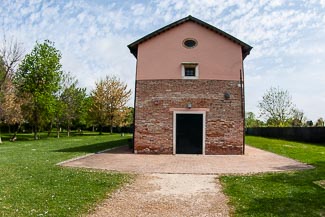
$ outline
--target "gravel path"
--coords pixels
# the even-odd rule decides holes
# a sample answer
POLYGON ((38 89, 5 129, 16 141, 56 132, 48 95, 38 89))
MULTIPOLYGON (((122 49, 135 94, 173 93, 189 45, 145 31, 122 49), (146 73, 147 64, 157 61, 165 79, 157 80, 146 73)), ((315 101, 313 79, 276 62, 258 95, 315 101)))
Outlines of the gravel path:
POLYGON ((221 187, 216 175, 179 174, 143 174, 138 176, 134 182, 124 187, 112 195, 96 208, 89 216, 90 217, 147 217, 185 217, 190 216, 207 217, 228 216, 229 210, 227 203, 227 199, 221 191, 221 187))
POLYGON ((179 217, 195 216, 197 217, 222 216, 229 216, 229 208, 227 205, 227 199, 221 190, 221 187, 216 175, 223 174, 242 174, 309 169, 313 168, 312 166, 281 156, 252 147, 246 145, 246 151, 245 155, 204 156, 200 155, 139 155, 130 153, 127 147, 121 147, 102 153, 94 154, 79 158, 59 163, 59 165, 77 167, 101 169, 139 174, 135 182, 126 186, 113 194, 95 209, 89 216, 94 217, 179 217))

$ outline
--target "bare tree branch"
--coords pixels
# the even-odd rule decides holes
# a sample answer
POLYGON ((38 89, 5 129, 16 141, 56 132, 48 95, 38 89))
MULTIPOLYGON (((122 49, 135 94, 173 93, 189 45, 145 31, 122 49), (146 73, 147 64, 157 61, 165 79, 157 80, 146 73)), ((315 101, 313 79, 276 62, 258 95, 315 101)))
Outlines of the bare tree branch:
POLYGON ((290 118, 292 117, 295 106, 292 102, 292 98, 287 90, 283 90, 279 88, 275 88, 271 87, 264 95, 261 101, 258 103, 258 107, 262 116, 265 117, 269 125, 276 126, 285 126, 290 118))
POLYGON ((3 69, 3 73, 1 77, 0 78, 0 87, 2 88, 5 82, 8 78, 12 78, 18 66, 24 55, 25 50, 23 49, 22 44, 17 42, 17 40, 12 37, 8 40, 7 37, 5 33, 3 33, 3 34, 0 46, 0 58, 2 63, 3 69))

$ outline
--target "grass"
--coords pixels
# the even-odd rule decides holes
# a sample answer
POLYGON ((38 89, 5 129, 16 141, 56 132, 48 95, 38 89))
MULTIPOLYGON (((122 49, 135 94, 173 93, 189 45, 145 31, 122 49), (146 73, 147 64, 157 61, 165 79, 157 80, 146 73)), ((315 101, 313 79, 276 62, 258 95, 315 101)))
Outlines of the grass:
POLYGON ((233 216, 306 216, 310 217, 315 216, 325 216, 325 191, 317 182, 325 179, 325 146, 319 145, 264 138, 258 137, 246 136, 246 144, 282 155, 315 166, 316 169, 293 172, 260 174, 256 175, 238 176, 225 176, 221 177, 221 181, 224 187, 224 192, 230 197, 230 203, 234 208, 233 216))
POLYGON ((105 135, 99 136, 94 134, 90 134, 81 136, 66 137, 58 139, 51 138, 34 141, 30 140, 33 135, 18 135, 18 141, 21 137, 25 141, 7 142, 0 144, 0 216, 78 216, 85 213, 94 206, 94 204, 103 199, 110 192, 114 190, 130 179, 130 175, 87 170, 83 169, 65 168, 54 165, 57 163, 78 156, 88 153, 92 153, 109 148, 126 144, 129 137, 122 137, 119 135, 105 135))

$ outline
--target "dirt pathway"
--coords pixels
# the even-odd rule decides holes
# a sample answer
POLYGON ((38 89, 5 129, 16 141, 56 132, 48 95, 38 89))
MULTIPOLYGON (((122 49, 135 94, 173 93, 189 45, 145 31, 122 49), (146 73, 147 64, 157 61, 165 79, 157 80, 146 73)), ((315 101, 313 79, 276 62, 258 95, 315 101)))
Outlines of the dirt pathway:
POLYGON ((227 203, 227 199, 221 191, 221 187, 216 175, 179 174, 144 174, 138 176, 135 182, 119 190, 97 207, 88 217, 121 217, 119 216, 128 217, 185 217, 190 216, 207 217, 228 216, 229 210, 227 203))
POLYGON ((229 208, 227 205, 227 199, 221 190, 221 187, 216 175, 225 174, 248 174, 266 172, 298 170, 314 168, 312 166, 281 156, 252 147, 246 145, 246 151, 245 155, 235 156, 231 155, 219 156, 185 155, 138 155, 130 153, 127 147, 120 147, 103 153, 95 154, 80 158, 62 162, 58 165, 78 167, 102 169, 112 171, 126 172, 139 174, 135 182, 121 189, 112 195, 101 204, 97 206, 93 212, 87 216, 94 217, 183 217, 191 216, 206 217, 229 216, 229 208))

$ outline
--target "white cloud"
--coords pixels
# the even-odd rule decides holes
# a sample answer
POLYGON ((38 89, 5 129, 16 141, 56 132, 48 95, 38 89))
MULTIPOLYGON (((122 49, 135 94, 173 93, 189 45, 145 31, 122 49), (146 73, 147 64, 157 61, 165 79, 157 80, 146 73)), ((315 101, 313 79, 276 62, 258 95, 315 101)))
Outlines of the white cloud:
POLYGON ((324 88, 325 78, 323 74, 325 54, 325 31, 323 27, 325 26, 324 0, 309 0, 295 1, 273 0, 231 0, 223 1, 201 0, 158 0, 152 1, 127 3, 115 0, 111 1, 27 1, 3 1, 0 10, 0 24, 7 34, 13 35, 23 43, 28 53, 34 45, 35 41, 52 40, 63 55, 62 61, 64 70, 72 72, 79 80, 81 85, 90 89, 94 87, 94 82, 108 74, 116 74, 132 88, 134 87, 135 65, 135 59, 129 52, 126 46, 137 39, 161 27, 190 14, 219 28, 252 45, 254 48, 245 61, 247 110, 257 111, 256 106, 264 91, 271 86, 279 86, 290 91, 300 107, 304 110, 308 117, 315 119, 321 116, 325 117, 324 88))
POLYGON ((325 7, 325 0, 319 0, 320 5, 323 7, 325 7))
POLYGON ((132 5, 131 8, 131 9, 133 13, 133 15, 138 16, 143 14, 145 10, 145 6, 142 4, 134 4, 136 5, 132 5))
POLYGON ((269 2, 269 6, 273 7, 271 8, 282 6, 284 2, 283 0, 273 0, 269 2))

